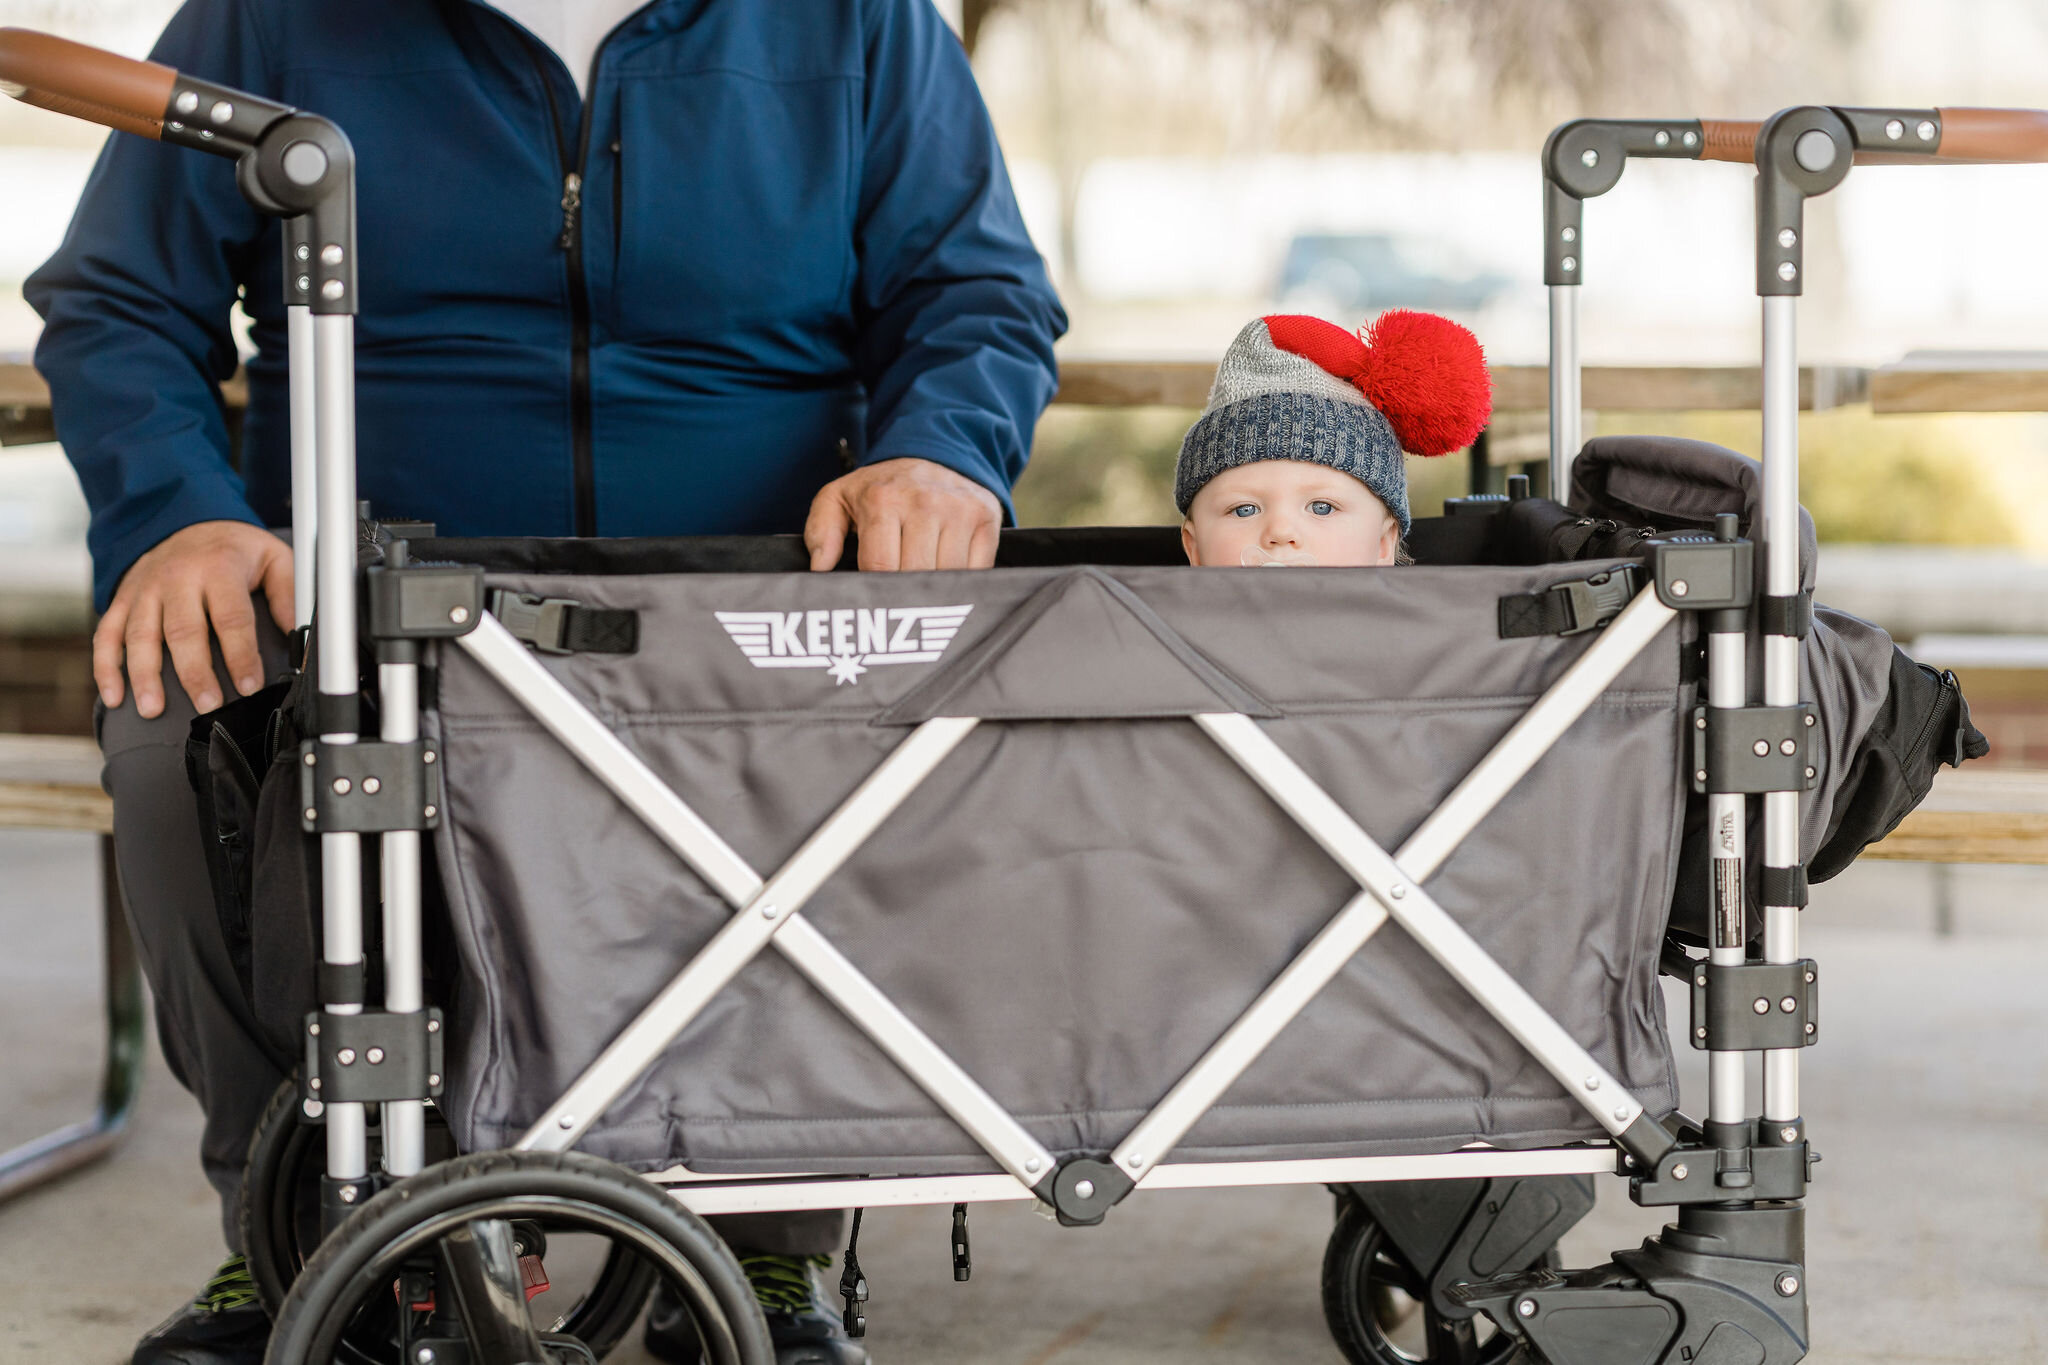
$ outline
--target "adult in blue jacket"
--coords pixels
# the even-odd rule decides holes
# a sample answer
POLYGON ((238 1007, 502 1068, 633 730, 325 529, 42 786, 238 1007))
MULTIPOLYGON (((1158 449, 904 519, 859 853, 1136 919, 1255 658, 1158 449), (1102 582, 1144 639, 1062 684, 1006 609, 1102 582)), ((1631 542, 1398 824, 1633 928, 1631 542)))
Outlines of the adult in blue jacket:
MULTIPOLYGON (((1055 374, 1051 347, 1065 320, 1019 216, 992 130, 957 41, 925 0, 210 0, 187 0, 152 55, 167 65, 331 116, 350 134, 359 167, 358 433, 360 494, 383 511, 434 520, 446 534, 615 535, 805 531, 816 568, 834 564, 851 529, 863 569, 985 567, 1055 374)), ((285 330, 278 226, 245 206, 226 162, 116 135, 101 156, 61 250, 26 286, 46 324, 36 357, 89 503, 99 625, 93 652, 118 850, 170 1060, 208 1114, 203 1156, 238 1251, 235 1209, 245 1143, 282 1073, 249 1020, 207 889, 178 758, 188 718, 260 686, 274 667, 276 637, 251 601, 260 589, 280 627, 290 622, 290 548, 263 528, 289 521, 285 330), (218 388, 238 364, 231 314, 237 302, 253 322, 240 470, 234 467, 218 388)), ((215 1287, 138 1347, 137 1361, 258 1359, 259 1322, 233 1259, 215 1287)), ((817 1219, 733 1231, 784 1257, 821 1251, 817 1219)), ((843 1341, 791 1359, 856 1360, 843 1341)))

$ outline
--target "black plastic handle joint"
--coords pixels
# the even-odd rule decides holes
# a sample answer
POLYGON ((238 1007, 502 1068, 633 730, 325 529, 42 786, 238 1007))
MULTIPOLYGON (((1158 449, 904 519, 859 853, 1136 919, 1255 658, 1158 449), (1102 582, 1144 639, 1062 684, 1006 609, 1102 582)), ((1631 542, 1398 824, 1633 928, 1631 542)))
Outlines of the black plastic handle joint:
POLYGON ((1558 126, 1548 137, 1541 157, 1545 178, 1545 284, 1550 285, 1577 285, 1583 277, 1583 200, 1604 194, 1618 183, 1629 158, 1697 159, 1705 144, 1698 120, 1619 120, 1579 119, 1558 126))
POLYGON ((1838 187, 1851 169, 1856 147, 1854 133, 1842 115, 1829 107, 1805 106, 1782 110, 1761 125, 1754 150, 1758 177, 1756 262, 1759 297, 1797 297, 1804 289, 1804 241, 1803 208, 1806 200, 1838 187))
POLYGON ((268 127, 256 147, 238 164, 238 180, 245 196, 260 209, 296 220, 286 230, 285 302, 289 305, 307 305, 315 315, 353 315, 357 310, 354 149, 340 129, 326 118, 295 112, 268 127))

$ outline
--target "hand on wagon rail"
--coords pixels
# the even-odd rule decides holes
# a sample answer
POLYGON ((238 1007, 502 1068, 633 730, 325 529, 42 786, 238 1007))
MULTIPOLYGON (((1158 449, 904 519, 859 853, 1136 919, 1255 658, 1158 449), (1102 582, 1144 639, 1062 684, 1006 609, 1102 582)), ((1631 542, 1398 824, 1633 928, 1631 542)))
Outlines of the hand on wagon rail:
POLYGON ((1002 516, 1001 502, 987 488, 945 466, 918 458, 894 458, 867 465, 823 486, 812 503, 804 533, 813 571, 829 571, 839 563, 849 528, 858 536, 857 567, 863 571, 880 571, 985 568, 993 566, 1002 516))
POLYGON ((222 659, 238 693, 248 695, 264 686, 252 594, 261 588, 279 629, 290 631, 293 619, 293 564, 291 547, 271 532, 241 521, 207 521, 184 527, 145 553, 129 568, 93 635, 93 672, 99 694, 109 709, 122 704, 124 663, 139 715, 151 720, 164 711, 163 652, 168 645, 175 674, 199 713, 221 706, 224 694, 212 666, 212 638, 218 636, 222 659))

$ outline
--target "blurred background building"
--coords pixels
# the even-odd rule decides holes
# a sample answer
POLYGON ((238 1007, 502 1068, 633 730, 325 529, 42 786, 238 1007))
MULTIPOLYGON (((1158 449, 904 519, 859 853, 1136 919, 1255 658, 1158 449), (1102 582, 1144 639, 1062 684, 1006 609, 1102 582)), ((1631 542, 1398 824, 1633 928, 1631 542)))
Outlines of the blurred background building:
MULTIPOLYGON (((1470 323, 1497 362, 1543 362, 1538 151, 1549 128, 1574 115, 1759 117, 1792 102, 2031 105, 2048 102, 2048 10, 2028 0, 1951 0, 1937 26, 1907 0, 1575 0, 941 0, 971 53, 1029 222, 1073 316, 1065 358, 1214 359, 1248 317, 1282 308, 1354 323, 1389 305, 1431 307, 1470 323)), ((1932 632, 2048 636, 2048 610, 1988 584, 2047 583, 2048 417, 2034 414, 1886 416, 1852 405, 1804 422, 1804 496, 1826 541, 1914 549, 1828 555, 1821 589, 1830 601, 1874 615, 1904 640, 1932 632)), ((2044 351, 2048 272, 2038 225, 2048 218, 2048 166, 1864 171, 1811 206, 1801 353, 1806 361, 1878 366, 1913 351, 2044 351)), ((1588 364, 1754 364, 1759 349, 1749 241, 1750 175, 1737 165, 1638 162, 1586 215, 1584 346, 1588 364)), ((57 449, 13 447, 0 462, 0 637, 0 729, 57 725, 39 709, 88 621, 82 504, 57 449)), ((1018 496, 1022 517, 1038 523, 1169 521, 1168 482, 1186 410, 1054 407, 1018 496)), ((90 127, 0 100, 0 357, 31 351, 38 327, 18 284, 59 242, 100 140, 90 127)), ((0 0, 0 22, 34 25, 140 56, 175 7, 171 0, 0 0)), ((1757 451, 1756 415, 1599 412, 1595 431, 1667 430, 1757 451)), ((1465 488, 1461 460, 1412 470, 1420 509, 1465 488)))

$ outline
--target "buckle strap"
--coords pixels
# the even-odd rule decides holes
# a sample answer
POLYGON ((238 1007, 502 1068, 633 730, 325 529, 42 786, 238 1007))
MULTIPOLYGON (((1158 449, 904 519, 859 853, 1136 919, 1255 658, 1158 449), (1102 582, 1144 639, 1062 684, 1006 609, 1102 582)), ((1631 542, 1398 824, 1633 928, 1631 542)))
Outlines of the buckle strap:
POLYGON ((488 595, 487 606, 512 635, 544 653, 563 655, 582 652, 616 654, 636 653, 638 640, 638 612, 628 609, 589 608, 576 599, 550 598, 494 588, 488 595))
POLYGON ((1570 636, 1594 630, 1618 614, 1642 587, 1643 577, 1640 565, 1626 564, 1584 579, 1555 584, 1539 592, 1504 596, 1498 600, 1499 638, 1518 638, 1545 635, 1570 636))
POLYGON ((1813 617, 1813 596, 1810 589, 1790 596, 1761 596, 1757 599, 1760 626, 1764 634, 1787 635, 1804 640, 1810 633, 1813 617))

